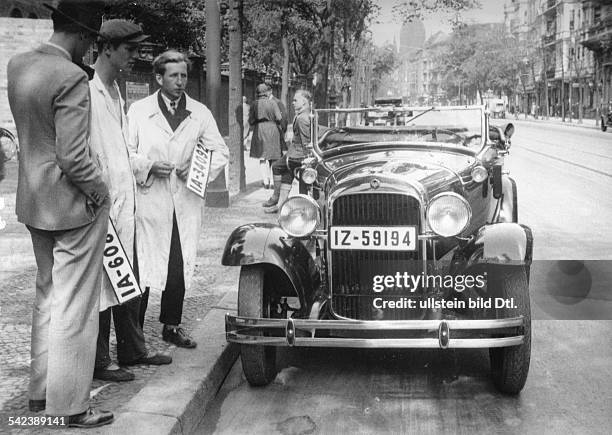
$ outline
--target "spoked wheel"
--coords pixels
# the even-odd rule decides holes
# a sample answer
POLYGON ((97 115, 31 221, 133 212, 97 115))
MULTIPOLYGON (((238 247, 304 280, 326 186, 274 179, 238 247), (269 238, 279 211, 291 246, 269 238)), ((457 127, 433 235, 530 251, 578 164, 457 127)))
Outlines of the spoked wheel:
MULTIPOLYGON (((265 292, 265 269, 259 265, 242 266, 239 281, 238 304, 238 316, 261 318, 273 318, 274 307, 269 292, 265 292)), ((277 373, 276 360, 276 350, 275 346, 249 345, 242 344, 241 349, 241 359, 244 375, 251 386, 266 386, 275 379, 277 373)))
POLYGON ((523 335, 524 339, 522 345, 489 349, 491 370, 494 383, 502 393, 515 395, 519 393, 525 385, 529 369, 530 361, 531 329, 531 319, 528 283, 524 268, 518 267, 505 266, 496 269, 494 274, 489 274, 489 285, 494 287, 492 293, 506 299, 513 299, 516 308, 504 308, 501 317, 515 317, 522 315, 524 319, 523 335))

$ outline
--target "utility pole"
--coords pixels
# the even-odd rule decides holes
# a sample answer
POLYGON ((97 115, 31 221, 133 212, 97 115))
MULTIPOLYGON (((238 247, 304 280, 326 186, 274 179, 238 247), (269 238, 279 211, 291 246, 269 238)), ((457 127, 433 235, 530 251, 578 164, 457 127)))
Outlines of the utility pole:
MULTIPOLYGON (((220 57, 221 35, 221 28, 219 8, 217 0, 206 0, 205 6, 206 18, 206 29, 205 33, 206 45, 206 102, 215 119, 218 120, 222 117, 218 106, 221 84, 220 57)), ((226 186, 225 171, 223 171, 208 185, 206 200, 206 205, 212 207, 229 207, 229 193, 226 186)))
POLYGON ((230 153, 229 162, 229 186, 232 193, 246 190, 243 140, 244 134, 243 129, 242 76, 242 52, 243 48, 242 33, 242 14, 243 0, 231 0, 230 11, 229 36, 229 105, 228 109, 229 131, 229 137, 230 141, 229 148, 230 153))

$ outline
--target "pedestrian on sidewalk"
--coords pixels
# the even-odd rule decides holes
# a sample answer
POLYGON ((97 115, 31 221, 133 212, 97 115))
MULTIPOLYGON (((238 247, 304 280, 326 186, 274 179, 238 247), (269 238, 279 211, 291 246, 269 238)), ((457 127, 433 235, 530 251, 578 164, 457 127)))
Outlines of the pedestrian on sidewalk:
POLYGON ((289 145, 288 152, 280 159, 275 162, 272 166, 275 181, 274 188, 274 192, 271 198, 263 204, 265 213, 277 213, 280 207, 288 197, 292 185, 295 169, 299 168, 303 159, 307 156, 307 146, 311 142, 310 115, 312 97, 309 91, 303 90, 299 90, 294 94, 293 105, 295 116, 293 123, 293 138, 289 145))
MULTIPOLYGON (((287 132, 288 122, 288 115, 287 110, 283 102, 279 99, 274 96, 271 86, 267 85, 268 89, 267 93, 269 98, 275 102, 278 106, 280 110, 281 114, 281 120, 277 124, 277 128, 279 129, 281 154, 284 154, 287 150, 287 145, 285 140, 285 136, 287 132)), ((273 176, 271 166, 274 162, 270 162, 270 179, 273 179, 273 176)))
POLYGON ((31 235, 37 267, 36 290, 32 321, 29 410, 43 411, 50 416, 66 417, 67 426, 82 427, 96 427, 113 422, 112 412, 94 410, 89 407, 90 388, 94 367, 96 338, 98 331, 98 313, 102 275, 103 250, 108 226, 109 206, 109 192, 99 164, 88 143, 88 129, 90 110, 88 76, 76 63, 80 61, 96 37, 101 21, 101 4, 97 2, 80 2, 61 0, 56 8, 47 5, 52 11, 53 33, 49 41, 32 51, 17 55, 10 60, 7 70, 9 102, 18 133, 20 147, 16 210, 18 220, 26 225, 31 235))
POLYGON ((281 136, 279 125, 283 119, 281 110, 276 101, 270 98, 270 94, 269 87, 265 84, 261 84, 256 87, 257 95, 257 99, 251 106, 249 116, 249 123, 252 129, 252 133, 250 157, 256 158, 260 160, 260 171, 262 178, 262 184, 265 189, 272 187, 272 181, 270 175, 270 167, 275 161, 281 157, 281 136))
POLYGON ((153 62, 155 79, 162 89, 152 95, 132 104, 128 112, 129 137, 128 141, 133 172, 137 183, 136 206, 136 252, 141 287, 145 288, 141 304, 140 321, 142 327, 150 290, 162 291, 160 321, 163 325, 162 339, 184 348, 194 348, 197 344, 181 326, 185 291, 190 287, 195 265, 198 241, 202 227, 202 217, 204 202, 202 198, 188 189, 186 183, 192 156, 196 143, 202 143, 205 148, 213 151, 209 179, 213 180, 223 169, 228 160, 229 152, 210 110, 185 93, 188 77, 189 59, 182 53, 171 50, 160 54, 153 62))
POLYGON ((243 95, 242 110, 243 137, 244 149, 250 153, 251 139, 250 134, 251 134, 249 122, 250 105, 248 104, 247 97, 243 95))
MULTIPOLYGON (((109 187, 111 202, 110 216, 129 261, 133 264, 135 193, 135 183, 129 159, 127 144, 128 127, 122 98, 116 80, 122 70, 129 70, 138 56, 139 44, 148 38, 137 24, 125 20, 114 19, 103 22, 98 43, 98 57, 94 66, 95 73, 90 85, 92 117, 90 126, 91 146, 100 157, 104 177, 109 187)), ((94 379, 117 382, 134 380, 134 374, 112 362, 109 353, 109 343, 111 316, 114 322, 117 341, 117 357, 120 365, 150 364, 154 365, 169 364, 172 360, 170 355, 147 353, 144 336, 139 320, 141 298, 137 297, 119 305, 109 278, 104 274, 100 302, 100 313, 94 379)))

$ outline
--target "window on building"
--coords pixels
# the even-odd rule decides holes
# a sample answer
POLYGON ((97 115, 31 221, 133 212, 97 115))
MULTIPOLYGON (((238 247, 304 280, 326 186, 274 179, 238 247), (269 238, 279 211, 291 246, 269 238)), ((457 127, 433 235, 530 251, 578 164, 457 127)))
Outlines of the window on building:
POLYGON ((593 24, 595 24, 595 25, 599 23, 601 19, 601 6, 595 6, 593 10, 593 24))
POLYGON ((571 31, 575 30, 574 29, 575 17, 575 12, 573 9, 570 14, 569 29, 571 31))
POLYGON ((23 18, 23 14, 20 9, 16 8, 14 8, 10 13, 10 17, 15 18, 23 18))

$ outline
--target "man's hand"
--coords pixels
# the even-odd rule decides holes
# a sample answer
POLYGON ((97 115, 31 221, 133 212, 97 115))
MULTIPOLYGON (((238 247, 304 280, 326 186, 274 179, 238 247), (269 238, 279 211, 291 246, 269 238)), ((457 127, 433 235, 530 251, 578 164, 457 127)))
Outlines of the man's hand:
POLYGON ((176 173, 179 179, 183 181, 186 181, 187 179, 190 167, 190 161, 187 161, 182 165, 176 168, 176 173))
POLYGON ((170 162, 164 161, 157 161, 152 164, 150 171, 150 174, 155 176, 159 178, 165 178, 169 177, 171 173, 174 168, 174 164, 170 162))

